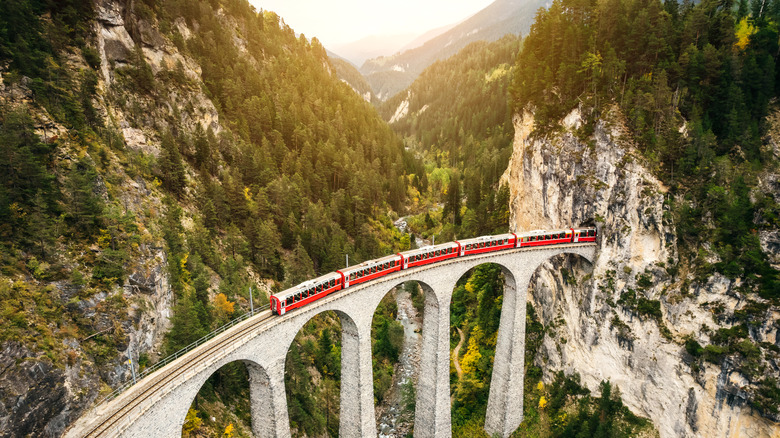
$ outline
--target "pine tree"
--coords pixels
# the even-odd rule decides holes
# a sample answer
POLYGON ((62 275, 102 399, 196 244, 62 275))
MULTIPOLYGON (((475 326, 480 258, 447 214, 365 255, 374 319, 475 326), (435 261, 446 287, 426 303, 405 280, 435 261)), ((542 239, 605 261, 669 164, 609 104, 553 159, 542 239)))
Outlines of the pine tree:
POLYGON ((163 134, 161 142, 161 151, 159 164, 160 168, 160 174, 164 187, 172 194, 178 198, 181 198, 184 192, 184 188, 186 183, 185 176, 185 168, 178 147, 174 138, 170 131, 163 134))

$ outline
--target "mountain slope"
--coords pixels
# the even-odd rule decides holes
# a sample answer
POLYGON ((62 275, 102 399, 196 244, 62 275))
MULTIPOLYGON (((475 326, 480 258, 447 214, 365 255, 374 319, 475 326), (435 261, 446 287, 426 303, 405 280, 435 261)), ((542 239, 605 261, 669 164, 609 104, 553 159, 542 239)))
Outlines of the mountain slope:
POLYGON ((472 42, 484 40, 493 42, 508 33, 518 35, 527 32, 531 25, 538 8, 549 4, 549 0, 498 0, 481 11, 444 33, 426 42, 422 46, 394 55, 367 60, 360 68, 361 73, 365 76, 380 100, 386 100, 410 85, 423 70, 437 60, 445 59, 453 55, 472 42))
POLYGON ((473 43, 448 59, 435 62, 424 71, 409 88, 380 105, 379 112, 404 139, 410 150, 422 157, 426 165, 425 171, 416 172, 417 187, 435 203, 446 205, 442 215, 442 229, 437 231, 437 239, 482 235, 497 232, 506 227, 500 218, 505 207, 500 194, 496 194, 496 184, 509 159, 513 130, 510 113, 506 101, 512 70, 512 65, 521 46, 519 36, 507 35, 498 41, 473 43), (461 192, 465 195, 466 209, 462 208, 461 192))
MULTIPOLYGON (((249 287, 253 287, 256 307, 273 290, 342 265, 344 252, 354 261, 390 253, 399 240, 382 216, 391 209, 402 210, 405 193, 405 154, 401 143, 371 107, 333 74, 322 45, 299 37, 273 13, 257 14, 245 1, 134 1, 116 0, 44 2, 17 0, 0 2, 0 164, 6 177, 0 183, 0 359, 0 436, 58 436, 79 414, 131 376, 128 359, 141 370, 249 308, 249 287)), ((231 368, 206 385, 212 392, 239 387, 221 399, 233 403, 246 381, 240 368, 231 368)), ((215 414, 219 421, 207 427, 225 429, 232 416, 215 414)))
POLYGON ((329 61, 337 77, 347 84, 359 95, 367 102, 372 102, 374 97, 370 86, 366 80, 354 66, 346 60, 342 58, 333 55, 329 55, 329 61))

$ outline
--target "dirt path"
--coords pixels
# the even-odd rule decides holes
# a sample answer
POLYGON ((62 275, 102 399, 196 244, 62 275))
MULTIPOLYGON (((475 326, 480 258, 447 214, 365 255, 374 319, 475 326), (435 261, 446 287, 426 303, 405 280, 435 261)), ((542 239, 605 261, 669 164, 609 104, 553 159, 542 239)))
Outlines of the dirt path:
POLYGON ((452 354, 452 360, 454 364, 459 380, 462 380, 463 372, 459 362, 459 352, 464 342, 464 335, 461 329, 456 327, 460 337, 460 339, 452 354))

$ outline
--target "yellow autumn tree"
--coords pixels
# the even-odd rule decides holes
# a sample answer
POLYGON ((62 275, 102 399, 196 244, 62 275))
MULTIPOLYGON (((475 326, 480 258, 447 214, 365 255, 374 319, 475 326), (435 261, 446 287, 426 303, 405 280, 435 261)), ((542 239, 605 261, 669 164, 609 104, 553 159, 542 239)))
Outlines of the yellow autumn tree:
POLYGON ((226 428, 223 434, 223 438, 232 438, 234 435, 234 427, 232 423, 230 423, 226 428))
POLYGON ((747 17, 743 17, 738 24, 735 33, 737 40, 733 45, 743 51, 744 51, 748 44, 750 40, 750 36, 756 33, 756 28, 749 22, 747 17))
POLYGON ((198 429, 202 425, 202 420, 198 416, 198 411, 194 409, 190 408, 186 416, 182 431, 183 436, 189 437, 191 433, 198 429))
POLYGON ((219 318, 222 319, 226 318, 234 312, 234 305, 235 303, 228 300, 225 294, 220 293, 215 296, 214 303, 215 310, 219 318))
POLYGON ((466 354, 461 362, 461 366, 464 373, 469 374, 473 373, 475 371, 477 363, 481 357, 481 354, 479 348, 483 335, 480 327, 477 326, 472 330, 469 341, 466 354))
POLYGON ((547 401, 545 397, 543 396, 542 395, 539 401, 539 407, 540 409, 544 409, 547 404, 547 401))

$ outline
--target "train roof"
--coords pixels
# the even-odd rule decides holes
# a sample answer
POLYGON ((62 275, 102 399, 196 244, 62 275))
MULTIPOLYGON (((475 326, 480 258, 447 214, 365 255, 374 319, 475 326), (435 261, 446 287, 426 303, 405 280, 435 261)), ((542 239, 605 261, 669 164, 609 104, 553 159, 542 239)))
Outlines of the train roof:
POLYGON ((272 295, 280 299, 286 299, 290 295, 294 294, 300 291, 305 290, 317 285, 333 279, 340 279, 341 275, 337 272, 332 272, 310 280, 308 280, 278 293, 272 295))
POLYGON ((447 242, 447 243, 436 245, 430 245, 422 247, 415 249, 405 251, 401 253, 404 257, 433 251, 446 248, 458 248, 458 242, 447 242))
POLYGON ((400 260, 400 256, 397 254, 394 254, 377 259, 366 261, 359 264, 355 265, 342 269, 338 271, 345 275, 345 276, 355 271, 379 265, 387 262, 400 260))
POLYGON ((563 229, 547 230, 542 229, 538 230, 534 230, 521 233, 517 233, 518 236, 523 236, 521 237, 530 236, 550 234, 554 234, 562 232, 567 232, 571 231, 571 228, 567 228, 563 229))
POLYGON ((463 244, 475 243, 489 241, 503 239, 510 239, 515 237, 515 235, 511 233, 505 233, 505 234, 482 236, 458 241, 463 244))

